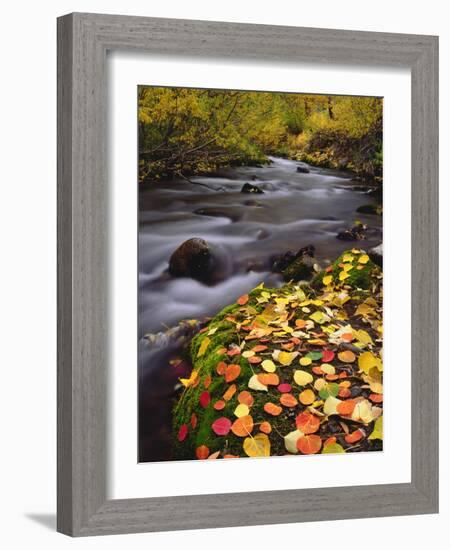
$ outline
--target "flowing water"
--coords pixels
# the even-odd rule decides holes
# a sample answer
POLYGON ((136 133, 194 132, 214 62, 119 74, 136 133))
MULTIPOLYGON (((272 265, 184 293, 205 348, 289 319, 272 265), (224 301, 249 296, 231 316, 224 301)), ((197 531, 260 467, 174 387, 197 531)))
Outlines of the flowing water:
POLYGON ((143 336, 149 333, 158 333, 176 325, 183 319, 202 319, 213 314, 262 282, 274 287, 283 284, 280 276, 269 271, 274 256, 312 244, 316 250, 316 258, 322 263, 333 260, 353 244, 336 239, 337 232, 352 226, 357 218, 375 230, 370 238, 356 244, 367 249, 381 242, 381 217, 356 213, 357 207, 374 201, 343 173, 310 167, 310 173, 297 173, 298 162, 272 157, 271 163, 261 167, 244 167, 228 169, 219 177, 195 177, 192 184, 185 180, 157 182, 141 185, 140 191, 139 260, 139 339, 140 405, 140 461, 170 459, 170 410, 174 384, 180 374, 184 374, 188 366, 168 367, 168 361, 179 345, 179 340, 161 335, 151 343, 143 336), (214 285, 208 286, 188 278, 173 278, 167 274, 168 261, 173 251, 186 240, 193 237, 203 238, 212 246, 220 264, 214 285), (246 182, 259 186, 265 194, 244 194, 239 191, 246 182))

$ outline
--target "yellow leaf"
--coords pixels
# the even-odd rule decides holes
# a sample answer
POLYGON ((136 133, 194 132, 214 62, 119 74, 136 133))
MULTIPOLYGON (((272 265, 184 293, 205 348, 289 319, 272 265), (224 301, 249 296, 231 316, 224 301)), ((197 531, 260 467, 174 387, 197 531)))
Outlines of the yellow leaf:
POLYGON ((297 354, 288 352, 282 351, 278 354, 278 356, 277 360, 284 366, 289 366, 292 362, 296 356, 296 355, 297 354))
POLYGON ((343 262, 352 262, 353 260, 353 255, 351 254, 345 254, 342 259, 343 262))
POLYGON ((366 254, 359 256, 358 262, 361 264, 366 264, 369 260, 369 256, 366 254))
POLYGON ((259 433, 252 437, 248 437, 244 440, 243 447, 245 453, 250 457, 266 457, 270 456, 270 441, 267 435, 263 433, 259 433))
POLYGON ((312 363, 312 359, 308 357, 305 356, 305 357, 300 358, 299 363, 303 366, 307 366, 311 364, 312 363))
POLYGON ((199 357, 203 356, 210 343, 210 337, 209 339, 206 335, 202 341, 199 348, 197 355, 197 357, 199 357))
POLYGON ((330 275, 328 275, 323 277, 322 281, 325 286, 327 286, 332 283, 333 279, 334 278, 330 275))
POLYGON ((359 330, 354 330, 353 333, 357 340, 360 342, 365 345, 369 344, 373 345, 373 341, 370 335, 365 331, 361 329, 359 330))
POLYGON ((339 280, 342 281, 346 280, 349 276, 349 274, 345 271, 341 271, 339 274, 339 280))
POLYGON ((198 372, 196 371, 192 371, 190 376, 188 379, 184 378, 181 378, 179 379, 182 384, 187 388, 195 384, 196 381, 198 377, 198 372))
POLYGON ((293 378, 296 384, 300 386, 305 386, 313 382, 313 376, 309 373, 305 371, 301 370, 295 370, 293 378))
POLYGON ((326 374, 334 375, 336 372, 335 368, 331 365, 327 363, 323 363, 320 367, 322 371, 326 374))
POLYGON ((249 413, 249 408, 247 405, 243 404, 239 404, 234 411, 235 416, 239 418, 245 416, 247 416, 249 413))
POLYGON ((262 368, 267 372, 272 373, 276 371, 276 365, 270 360, 264 360, 261 365, 262 368))
POLYGON ((353 269, 353 265, 351 263, 347 263, 343 265, 343 269, 346 273, 347 272, 353 269))
POLYGON ((268 388, 258 380, 258 376, 255 374, 249 379, 248 386, 251 389, 258 391, 263 391, 267 392, 268 388))
POLYGON ((338 414, 337 411, 337 407, 342 401, 332 396, 329 396, 325 401, 324 403, 323 410, 324 413, 329 416, 329 415, 338 414))
POLYGON ((382 364, 381 359, 376 357, 372 352, 366 351, 359 356, 358 361, 358 365, 360 369, 368 375, 372 368, 377 368, 381 373, 382 369, 382 364))
POLYGON ((383 438, 383 418, 381 415, 376 421, 372 432, 367 439, 372 440, 378 439, 382 440, 383 438))
POLYGON ((284 441, 285 447, 288 452, 292 454, 298 454, 297 442, 299 438, 304 436, 303 432, 300 431, 300 430, 296 430, 289 433, 285 436, 284 437, 284 441))
POLYGON ((310 315, 310 319, 311 319, 317 323, 320 324, 325 323, 325 322, 330 320, 330 319, 327 315, 320 311, 317 311, 310 315))

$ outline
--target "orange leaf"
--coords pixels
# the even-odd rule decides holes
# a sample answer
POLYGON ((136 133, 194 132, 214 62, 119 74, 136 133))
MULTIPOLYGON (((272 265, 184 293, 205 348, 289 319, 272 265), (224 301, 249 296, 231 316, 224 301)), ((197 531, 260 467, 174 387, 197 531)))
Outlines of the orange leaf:
POLYGON ((256 345, 250 350, 256 353, 263 351, 264 351, 269 348, 268 347, 264 345, 256 345))
POLYGON ((382 403, 383 401, 383 395, 381 394, 370 393, 369 398, 372 402, 377 403, 382 403))
POLYGON ((206 389, 210 386, 212 379, 210 375, 207 375, 204 380, 204 386, 206 389))
POLYGON ((214 409, 217 410, 222 410, 224 409, 226 404, 224 400, 218 400, 213 406, 214 409))
POLYGON ((196 448, 196 458, 200 460, 208 458, 209 454, 209 449, 207 446, 203 445, 200 446, 196 448))
POLYGON ((346 334, 342 334, 341 338, 346 342, 351 342, 354 338, 352 333, 344 333, 346 334))
POLYGON ((281 404, 286 407, 294 407, 298 405, 298 402, 296 398, 290 393, 285 393, 281 395, 280 399, 279 399, 281 404))
POLYGON ((304 328, 306 325, 306 321, 302 319, 297 319, 295 322, 296 327, 300 329, 304 328))
POLYGON ((336 409, 339 414, 346 416, 351 415, 356 405, 356 401, 352 399, 348 399, 348 400, 340 402, 337 406, 336 409))
POLYGON ((216 369, 216 371, 218 375, 222 375, 225 373, 227 366, 227 365, 225 362, 221 361, 217 364, 216 369))
POLYGON ((312 372, 317 375, 321 375, 325 373, 324 372, 320 367, 321 366, 315 366, 312 368, 312 372))
POLYGON ((254 364, 258 364, 262 362, 262 358, 258 356, 252 356, 247 359, 249 363, 254 364))
POLYGON ((235 384, 232 384, 223 395, 223 399, 226 401, 229 401, 233 396, 236 392, 237 389, 235 384))
POLYGON ((240 404, 244 404, 250 407, 252 406, 254 401, 253 397, 250 392, 249 392, 245 390, 241 392, 240 392, 237 399, 240 404))
POLYGON ((310 389, 306 389, 300 393, 299 398, 300 402, 304 405, 310 405, 315 401, 316 397, 314 392, 310 389))
POLYGON ((338 393, 338 397, 343 398, 347 398, 351 396, 351 391, 346 387, 341 387, 338 393))
POLYGON ((331 435, 324 443, 324 447, 328 445, 336 443, 337 441, 336 437, 332 436, 331 435))
POLYGON ((345 436, 345 438, 344 438, 346 442, 351 444, 355 443, 359 441, 363 438, 365 434, 364 433, 361 429, 358 429, 353 432, 345 436))
POLYGON ((271 424, 269 422, 265 421, 264 423, 263 421, 259 427, 260 431, 266 434, 270 434, 272 430, 271 424))
POLYGON ((282 412, 282 408, 270 402, 268 402, 264 404, 264 411, 273 416, 277 416, 282 412))
POLYGON ((277 374, 273 373, 262 373, 257 375, 258 380, 264 385, 266 386, 271 385, 275 385, 275 386, 279 385, 279 378, 277 374))
POLYGON ((250 435, 253 428, 253 419, 251 415, 247 415, 239 418, 233 423, 231 427, 231 431, 237 436, 242 437, 246 437, 250 435))
POLYGON ((195 429, 197 425, 197 417, 194 412, 191 416, 191 418, 190 422, 193 429, 195 429))
POLYGON ((310 434, 315 432, 319 429, 320 425, 320 419, 314 415, 308 412, 303 412, 297 416, 296 421, 296 425, 299 430, 305 434, 310 434))
POLYGON ((319 452, 322 446, 322 441, 319 435, 306 435, 299 438, 297 442, 297 447, 300 452, 304 454, 315 454, 319 452))
POLYGON ((240 365, 236 364, 231 364, 227 366, 225 373, 225 381, 227 382, 231 382, 237 378, 240 375, 241 369, 240 365))
POLYGON ((346 350, 339 353, 338 352, 338 356, 339 360, 345 363, 352 363, 356 360, 356 356, 353 352, 349 350, 346 350))
POLYGON ((247 294, 240 296, 237 300, 237 304, 241 305, 245 305, 248 302, 249 298, 248 294, 247 294))
POLYGON ((241 458, 237 455, 230 454, 226 454, 222 457, 226 459, 233 458, 241 458))

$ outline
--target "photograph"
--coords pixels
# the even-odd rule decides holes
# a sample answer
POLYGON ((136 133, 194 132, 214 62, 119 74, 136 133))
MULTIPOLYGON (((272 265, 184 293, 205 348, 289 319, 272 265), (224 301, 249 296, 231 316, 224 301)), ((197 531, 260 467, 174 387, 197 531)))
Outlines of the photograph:
POLYGON ((138 462, 144 462, 382 451, 383 440, 383 281, 382 260, 383 98, 274 92, 139 86, 137 91, 139 228, 138 323, 139 389, 138 462))

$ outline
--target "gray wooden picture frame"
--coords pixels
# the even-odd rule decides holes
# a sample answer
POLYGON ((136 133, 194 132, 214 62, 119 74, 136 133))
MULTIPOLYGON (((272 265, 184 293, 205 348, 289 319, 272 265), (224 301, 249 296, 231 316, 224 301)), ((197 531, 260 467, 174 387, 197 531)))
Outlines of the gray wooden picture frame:
POLYGON ((428 36, 363 32, 75 13, 58 18, 58 489, 57 530, 75 536, 221 527, 429 513, 438 512, 438 140, 438 37, 428 36), (412 478, 410 483, 309 489, 118 500, 108 500, 106 470, 108 338, 107 258, 108 244, 108 192, 106 143, 106 53, 110 50, 131 50, 153 54, 207 56, 290 62, 309 62, 410 68, 412 75, 412 452, 412 478))

